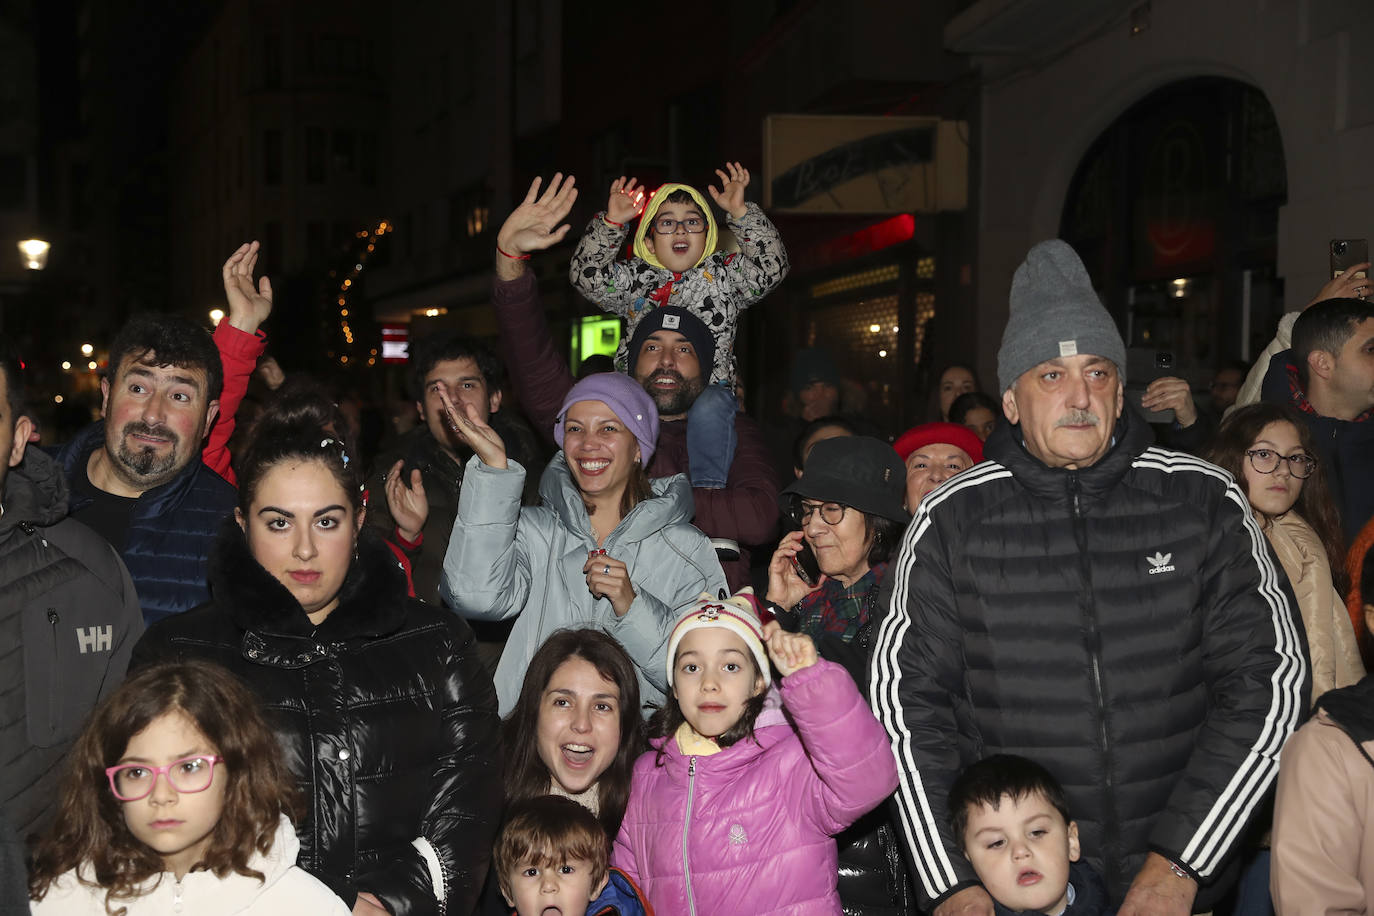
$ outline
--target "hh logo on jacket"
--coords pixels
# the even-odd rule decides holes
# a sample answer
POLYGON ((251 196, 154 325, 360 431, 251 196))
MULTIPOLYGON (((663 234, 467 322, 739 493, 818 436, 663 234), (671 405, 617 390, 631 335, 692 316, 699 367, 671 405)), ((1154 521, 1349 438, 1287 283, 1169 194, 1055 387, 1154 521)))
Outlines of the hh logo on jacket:
POLYGON ((112 650, 113 632, 112 625, 84 627, 75 628, 80 654, 86 654, 94 652, 108 652, 112 650))

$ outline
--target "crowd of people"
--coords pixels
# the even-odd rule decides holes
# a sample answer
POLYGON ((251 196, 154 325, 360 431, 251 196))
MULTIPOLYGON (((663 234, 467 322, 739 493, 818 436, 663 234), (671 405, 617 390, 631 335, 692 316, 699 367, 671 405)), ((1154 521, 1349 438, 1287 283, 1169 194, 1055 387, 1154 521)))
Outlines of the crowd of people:
POLYGON ((613 368, 575 378, 545 321, 533 260, 565 239, 578 190, 572 176, 537 180, 497 232, 492 300, 501 353, 461 334, 420 341, 410 365, 418 424, 364 465, 357 420, 319 383, 286 374, 264 354, 274 292, 247 243, 223 265, 227 315, 213 333, 176 316, 133 317, 111 343, 99 419, 67 443, 39 447, 18 354, 0 345, 0 622, 8 661, 0 669, 0 913, 674 914, 679 913, 1072 914, 1364 912, 1373 906, 1374 680, 1366 677, 1374 610, 1374 317, 1362 265, 1335 278, 1285 321, 1255 367, 1220 365, 1205 398, 1176 376, 1149 380, 1137 405, 1126 403, 1126 345, 1075 251, 1057 239, 1034 246, 1014 275, 992 391, 963 363, 937 374, 928 423, 887 431, 842 403, 843 378, 823 346, 794 353, 787 413, 758 422, 742 409, 734 341, 741 313, 785 278, 789 259, 778 230, 746 196, 748 169, 728 162, 706 190, 617 179, 576 245, 568 279, 587 300, 626 322, 613 368), (272 393, 245 401, 255 373, 272 393))

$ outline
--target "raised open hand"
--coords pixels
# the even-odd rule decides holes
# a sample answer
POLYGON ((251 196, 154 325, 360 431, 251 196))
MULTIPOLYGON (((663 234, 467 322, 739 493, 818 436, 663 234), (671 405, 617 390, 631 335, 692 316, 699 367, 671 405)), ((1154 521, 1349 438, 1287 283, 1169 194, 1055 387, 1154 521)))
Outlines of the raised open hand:
POLYGON ((500 250, 508 255, 518 257, 553 246, 562 240, 571 228, 569 224, 560 224, 568 215, 577 196, 574 177, 555 173, 542 195, 538 192, 543 179, 535 178, 522 202, 503 223, 497 235, 497 244, 500 250))
POLYGON ((473 451, 484 464, 497 469, 504 469, 508 467, 504 442, 498 433, 481 418, 475 405, 465 402, 455 406, 448 393, 446 386, 441 383, 438 389, 446 421, 449 426, 473 451))
POLYGON ((750 180, 749 172, 738 162, 726 162, 725 171, 717 169, 716 174, 721 180, 721 190, 717 190, 714 185, 708 185, 708 190, 716 204, 737 220, 747 213, 744 198, 744 191, 750 180))
POLYGON ((255 288, 253 276, 259 253, 259 241, 242 244, 223 265, 222 276, 229 313, 227 317, 231 326, 253 334, 271 313, 273 301, 273 293, 270 281, 266 276, 261 277, 255 288))
POLYGON ((627 180, 625 176, 621 176, 611 183, 606 212, 607 220, 623 224, 633 219, 642 211, 645 199, 644 187, 638 185, 636 179, 632 177, 627 180))

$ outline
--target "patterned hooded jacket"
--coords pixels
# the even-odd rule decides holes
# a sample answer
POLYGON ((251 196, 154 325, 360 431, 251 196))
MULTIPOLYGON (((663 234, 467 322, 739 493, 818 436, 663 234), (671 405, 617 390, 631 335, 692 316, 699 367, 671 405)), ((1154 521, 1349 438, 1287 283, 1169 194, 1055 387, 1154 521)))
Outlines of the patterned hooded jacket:
POLYGON ((783 280, 789 269, 789 259, 776 228, 755 203, 746 203, 747 213, 740 219, 727 218, 727 224, 739 243, 739 252, 716 251, 717 227, 711 207, 697 190, 686 185, 668 183, 656 190, 636 228, 633 258, 617 261, 628 228, 609 225, 600 212, 590 221, 571 260, 570 279, 574 287, 598 308, 624 318, 628 324, 615 358, 618 371, 629 372, 627 343, 640 319, 655 307, 670 305, 686 308, 704 322, 716 340, 716 352, 710 382, 734 387, 737 371, 733 348, 740 312, 763 297, 783 280), (686 272, 675 272, 663 266, 647 245, 644 238, 662 202, 676 190, 686 190, 698 204, 707 222, 706 245, 701 260, 686 272))

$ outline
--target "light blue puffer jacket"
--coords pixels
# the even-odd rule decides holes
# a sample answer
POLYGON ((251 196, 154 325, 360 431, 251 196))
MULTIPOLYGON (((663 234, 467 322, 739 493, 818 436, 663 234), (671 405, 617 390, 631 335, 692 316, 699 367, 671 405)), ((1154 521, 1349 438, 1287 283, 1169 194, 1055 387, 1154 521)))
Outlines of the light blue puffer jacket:
POLYGON ((519 503, 526 470, 513 460, 507 469, 492 469, 474 456, 467 465, 455 523, 445 559, 440 591, 453 609, 470 619, 501 620, 519 615, 494 675, 502 717, 514 707, 530 659, 546 637, 559 628, 595 627, 620 641, 638 669, 642 701, 661 704, 666 687, 664 654, 677 609, 705 591, 715 595, 727 582, 707 537, 689 523, 694 509, 690 483, 683 474, 652 480, 653 496, 634 507, 602 544, 609 556, 626 563, 636 597, 626 615, 617 617, 609 600, 592 597, 582 570, 590 551, 597 546, 586 510, 561 451, 556 454, 540 481, 541 506, 522 508, 519 503))

